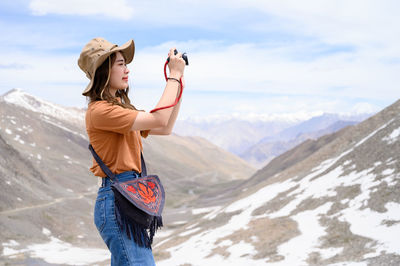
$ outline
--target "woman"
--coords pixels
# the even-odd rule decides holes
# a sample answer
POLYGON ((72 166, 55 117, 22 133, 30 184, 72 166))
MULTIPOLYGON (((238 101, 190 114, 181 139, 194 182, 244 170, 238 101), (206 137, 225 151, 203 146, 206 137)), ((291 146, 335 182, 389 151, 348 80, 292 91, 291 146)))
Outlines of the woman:
MULTIPOLYGON (((180 106, 180 101, 172 108, 163 109, 152 113, 137 110, 131 103, 128 94, 129 90, 128 81, 129 70, 126 65, 130 63, 134 57, 135 47, 132 39, 120 47, 102 38, 93 38, 83 49, 77 63, 91 81, 83 93, 89 100, 88 108, 86 114, 86 128, 90 142, 97 154, 120 181, 130 180, 138 177, 141 172, 141 156, 142 146, 141 137, 145 138, 149 135, 166 135, 170 134, 177 117, 180 106)), ((93 158, 93 165, 90 169, 99 179, 101 183, 94 208, 94 222, 100 234, 111 253, 111 265, 155 265, 153 255, 150 247, 127 237, 118 227, 114 211, 114 196, 110 186, 110 180, 93 158)), ((179 79, 183 77, 185 63, 180 53, 174 55, 174 47, 169 52, 170 61, 168 65, 170 73, 164 92, 155 108, 171 105, 179 94, 180 86, 179 79)))

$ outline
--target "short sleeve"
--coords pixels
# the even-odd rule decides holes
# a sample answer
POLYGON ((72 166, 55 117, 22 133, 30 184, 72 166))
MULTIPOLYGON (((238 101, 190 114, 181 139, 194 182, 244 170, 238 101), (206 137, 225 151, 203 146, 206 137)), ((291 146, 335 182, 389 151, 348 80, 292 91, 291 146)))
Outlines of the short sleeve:
POLYGON ((141 130, 140 133, 143 138, 147 138, 149 134, 150 130, 141 130))
POLYGON ((116 132, 121 134, 125 134, 130 131, 135 120, 137 116, 138 112, 137 110, 127 109, 122 107, 118 105, 113 105, 107 102, 100 102, 91 110, 91 122, 93 128, 108 131, 116 132))

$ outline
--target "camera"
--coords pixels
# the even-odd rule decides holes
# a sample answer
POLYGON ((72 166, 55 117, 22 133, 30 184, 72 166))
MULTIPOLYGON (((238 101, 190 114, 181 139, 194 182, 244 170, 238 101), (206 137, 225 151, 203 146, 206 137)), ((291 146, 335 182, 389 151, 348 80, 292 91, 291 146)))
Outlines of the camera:
MULTIPOLYGON (((188 64, 189 66, 188 58, 186 52, 182 54, 182 59, 184 59, 184 60, 187 66, 188 64)), ((174 51, 174 55, 176 55, 178 52, 176 48, 174 51)), ((167 61, 168 63, 170 59, 170 58, 168 56, 167 61)))

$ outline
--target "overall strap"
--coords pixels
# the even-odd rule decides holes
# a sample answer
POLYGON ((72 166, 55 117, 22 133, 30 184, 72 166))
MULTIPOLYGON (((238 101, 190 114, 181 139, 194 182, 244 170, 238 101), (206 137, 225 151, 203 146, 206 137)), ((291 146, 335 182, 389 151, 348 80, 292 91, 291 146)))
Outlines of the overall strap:
MULTIPOLYGON (((116 178, 115 179, 115 174, 109 169, 95 151, 91 144, 89 144, 89 147, 88 147, 96 161, 99 165, 100 167, 103 171, 110 179, 114 181, 116 178)), ((142 177, 147 175, 147 171, 143 155, 141 152, 141 165, 142 171, 140 175, 142 177)))

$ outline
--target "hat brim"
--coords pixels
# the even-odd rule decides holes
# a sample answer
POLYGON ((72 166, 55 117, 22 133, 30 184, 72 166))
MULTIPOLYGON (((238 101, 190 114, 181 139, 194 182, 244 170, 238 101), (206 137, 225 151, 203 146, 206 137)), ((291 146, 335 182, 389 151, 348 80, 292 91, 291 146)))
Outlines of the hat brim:
MULTIPOLYGON (((100 56, 99 57, 96 61, 95 64, 95 69, 97 70, 98 67, 112 54, 118 52, 122 52, 124 55, 126 64, 127 64, 131 63, 134 57, 135 51, 135 45, 133 40, 132 39, 120 46, 116 46, 112 48, 108 51, 100 56)), ((91 89, 93 85, 96 72, 95 70, 95 72, 88 85, 82 94, 84 95, 91 90, 91 89)))

